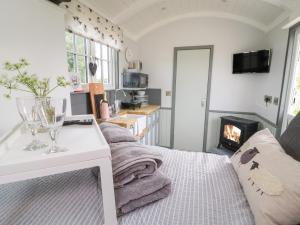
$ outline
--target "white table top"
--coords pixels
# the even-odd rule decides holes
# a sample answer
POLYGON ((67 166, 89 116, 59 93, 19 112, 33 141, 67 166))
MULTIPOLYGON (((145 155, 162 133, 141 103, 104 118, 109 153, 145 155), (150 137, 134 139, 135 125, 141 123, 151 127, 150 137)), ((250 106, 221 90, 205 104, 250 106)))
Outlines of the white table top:
MULTIPOLYGON (((76 125, 64 126, 58 135, 57 144, 68 149, 68 151, 64 152, 50 154, 46 154, 47 149, 48 148, 30 152, 22 150, 32 139, 31 135, 28 131, 24 133, 24 129, 21 126, 14 131, 10 136, 0 143, 0 175, 6 175, 33 170, 41 169, 74 163, 107 157, 111 157, 109 147, 98 126, 95 120, 93 125, 76 125)), ((44 141, 50 144, 50 138, 48 133, 38 134, 38 139, 44 141)), ((67 119, 70 120, 93 118, 90 116, 74 116, 67 119)))

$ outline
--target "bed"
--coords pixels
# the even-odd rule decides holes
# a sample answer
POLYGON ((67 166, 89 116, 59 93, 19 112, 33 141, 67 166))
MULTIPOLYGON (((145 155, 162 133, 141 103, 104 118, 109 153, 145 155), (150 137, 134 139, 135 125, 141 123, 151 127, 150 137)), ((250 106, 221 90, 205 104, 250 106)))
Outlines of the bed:
MULTIPOLYGON (((161 170, 172 179, 172 194, 167 198, 137 210, 129 214, 119 218, 119 225, 207 225, 254 225, 254 219, 236 174, 228 157, 204 153, 185 152, 158 147, 152 147, 152 151, 159 151, 163 156, 163 163, 161 170)), ((5 185, 0 185, 0 225, 7 225, 98 225, 104 223, 102 206, 98 203, 102 193, 98 188, 98 182, 90 170, 81 170, 73 172, 5 185)))

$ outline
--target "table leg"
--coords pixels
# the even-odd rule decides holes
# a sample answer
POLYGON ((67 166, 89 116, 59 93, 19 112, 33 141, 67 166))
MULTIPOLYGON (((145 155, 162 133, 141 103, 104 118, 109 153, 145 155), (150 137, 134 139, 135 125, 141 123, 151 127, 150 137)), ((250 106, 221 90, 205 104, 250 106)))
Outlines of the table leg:
POLYGON ((101 159, 100 166, 100 170, 101 182, 103 201, 104 217, 105 225, 117 225, 116 208, 115 203, 115 199, 113 182, 112 167, 111 160, 108 158, 104 159, 101 159))

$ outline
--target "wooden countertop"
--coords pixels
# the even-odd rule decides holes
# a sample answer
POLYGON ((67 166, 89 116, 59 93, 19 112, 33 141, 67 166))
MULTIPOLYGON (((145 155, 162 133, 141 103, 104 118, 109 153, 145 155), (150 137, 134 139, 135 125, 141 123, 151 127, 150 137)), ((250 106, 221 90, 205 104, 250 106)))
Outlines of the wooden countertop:
MULTIPOLYGON (((158 105, 150 105, 148 106, 147 106, 135 109, 136 110, 130 109, 122 109, 119 113, 119 115, 130 114, 145 115, 149 115, 156 111, 160 109, 160 106, 158 105)), ((102 120, 98 120, 98 123, 105 122, 113 123, 126 128, 131 128, 137 121, 137 120, 133 118, 129 118, 115 117, 117 118, 112 118, 108 120, 104 121, 102 120)))
POLYGON ((116 124, 122 127, 129 128, 133 127, 134 125, 137 121, 136 119, 132 118, 127 118, 117 117, 115 118, 111 118, 108 120, 104 120, 106 121, 101 120, 98 122, 102 123, 100 122, 106 122, 116 124))
POLYGON ((160 106, 158 105, 147 105, 149 106, 145 106, 140 108, 134 109, 136 110, 130 109, 124 109, 120 110, 119 114, 130 114, 145 115, 149 115, 156 111, 160 109, 160 106))

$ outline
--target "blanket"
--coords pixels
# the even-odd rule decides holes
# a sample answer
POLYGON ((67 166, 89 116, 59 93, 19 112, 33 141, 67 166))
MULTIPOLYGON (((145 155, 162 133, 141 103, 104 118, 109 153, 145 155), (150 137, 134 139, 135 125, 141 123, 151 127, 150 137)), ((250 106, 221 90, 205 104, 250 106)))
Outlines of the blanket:
POLYGON ((123 142, 119 143, 110 144, 112 159, 112 167, 113 171, 114 183, 115 187, 121 187, 133 181, 133 180, 142 178, 151 175, 161 166, 162 162, 162 158, 161 154, 152 151, 146 146, 139 143, 131 142, 123 142))
POLYGON ((130 212, 136 209, 157 201, 166 197, 170 194, 171 190, 171 180, 164 175, 158 170, 151 176, 145 177, 141 179, 136 180, 124 186, 125 187, 115 189, 116 204, 117 212, 117 216, 121 216, 130 212))

